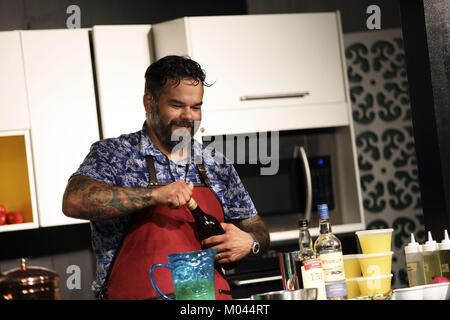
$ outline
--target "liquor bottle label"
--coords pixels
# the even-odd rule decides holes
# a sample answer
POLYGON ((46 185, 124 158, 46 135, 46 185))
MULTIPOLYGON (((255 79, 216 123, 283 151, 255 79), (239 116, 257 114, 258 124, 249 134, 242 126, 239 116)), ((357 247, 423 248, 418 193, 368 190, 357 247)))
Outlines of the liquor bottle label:
POLYGON ((326 295, 328 299, 345 298, 347 297, 347 292, 346 283, 344 282, 342 283, 330 284, 326 284, 326 295))
POLYGON ((320 259, 321 259, 325 282, 329 282, 340 281, 345 280, 344 266, 343 261, 343 256, 341 251, 338 252, 320 253, 320 259))
POLYGON ((325 284, 323 274, 322 264, 320 259, 312 259, 305 261, 303 261, 301 269, 303 284, 303 288, 318 288, 318 295, 317 300, 324 300, 327 298, 326 293, 325 284))
POLYGON ((449 264, 442 264, 441 266, 442 272, 448 272, 450 271, 449 268, 449 264))

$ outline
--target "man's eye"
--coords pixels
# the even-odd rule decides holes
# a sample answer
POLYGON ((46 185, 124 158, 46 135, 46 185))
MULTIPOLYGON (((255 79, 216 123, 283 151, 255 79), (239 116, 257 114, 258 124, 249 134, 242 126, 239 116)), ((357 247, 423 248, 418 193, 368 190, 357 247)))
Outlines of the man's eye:
POLYGON ((195 106, 191 107, 193 110, 201 110, 201 107, 199 106, 195 106))

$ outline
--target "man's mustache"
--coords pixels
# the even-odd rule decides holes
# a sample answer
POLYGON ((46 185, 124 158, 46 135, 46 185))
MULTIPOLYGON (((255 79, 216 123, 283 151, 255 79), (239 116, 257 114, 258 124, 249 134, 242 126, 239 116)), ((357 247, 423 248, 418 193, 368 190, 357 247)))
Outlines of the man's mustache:
POLYGON ((187 127, 194 128, 194 122, 192 121, 185 121, 171 120, 169 124, 172 125, 174 125, 182 127, 187 127))

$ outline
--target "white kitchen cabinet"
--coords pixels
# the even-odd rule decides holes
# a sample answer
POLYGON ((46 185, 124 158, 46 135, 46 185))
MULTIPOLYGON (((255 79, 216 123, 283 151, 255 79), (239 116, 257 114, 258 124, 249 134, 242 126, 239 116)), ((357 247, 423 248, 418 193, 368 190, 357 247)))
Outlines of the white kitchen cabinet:
POLYGON ((27 100, 27 95, 22 56, 22 50, 20 38, 20 32, 16 31, 10 31, 6 32, 0 32, 0 130, 4 131, 11 130, 30 129, 27 100))
POLYGON ((345 82, 345 67, 342 55, 340 21, 338 12, 325 13, 252 15, 199 17, 186 17, 153 25, 152 29, 154 40, 156 59, 172 54, 187 55, 198 62, 207 73, 207 82, 215 84, 205 89, 203 111, 203 119, 204 135, 227 134, 279 130, 314 128, 349 125, 349 118, 345 82))
POLYGON ((32 146, 34 163, 39 215, 39 226, 44 227, 87 222, 86 221, 69 218, 62 213, 62 198, 69 177, 76 170, 87 154, 92 143, 99 139, 99 134, 88 30, 84 29, 66 29, 64 30, 43 30, 21 31, 24 66, 28 91, 32 146))
POLYGON ((0 148, 1 152, 0 161, 0 204, 4 206, 8 212, 19 212, 23 218, 23 223, 0 225, 0 232, 13 231, 37 228, 39 225, 37 203, 35 188, 34 169, 29 130, 18 130, 0 131, 0 148))
POLYGON ((151 25, 120 25, 116 26, 94 26, 92 30, 93 46, 100 112, 102 127, 102 133, 104 138, 116 137, 122 134, 140 130, 145 119, 145 112, 143 104, 145 77, 145 72, 151 62, 151 54, 149 40, 151 25))

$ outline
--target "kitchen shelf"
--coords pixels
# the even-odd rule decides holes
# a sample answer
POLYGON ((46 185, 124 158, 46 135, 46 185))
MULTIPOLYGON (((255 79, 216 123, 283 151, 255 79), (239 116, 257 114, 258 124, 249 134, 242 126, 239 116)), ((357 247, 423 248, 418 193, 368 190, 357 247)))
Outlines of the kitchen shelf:
POLYGON ((38 216, 36 202, 36 197, 33 165, 30 140, 29 130, 18 130, 16 131, 0 131, 0 150, 2 150, 0 160, 0 203, 6 207, 7 212, 19 212, 23 214, 24 222, 19 224, 6 224, 0 226, 0 232, 33 229, 38 227, 38 216))

